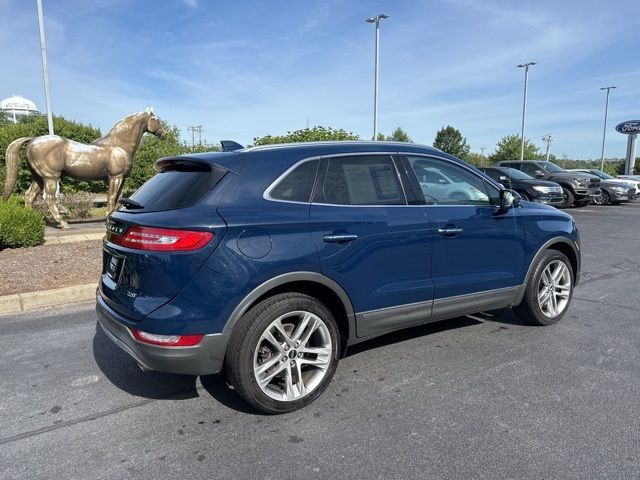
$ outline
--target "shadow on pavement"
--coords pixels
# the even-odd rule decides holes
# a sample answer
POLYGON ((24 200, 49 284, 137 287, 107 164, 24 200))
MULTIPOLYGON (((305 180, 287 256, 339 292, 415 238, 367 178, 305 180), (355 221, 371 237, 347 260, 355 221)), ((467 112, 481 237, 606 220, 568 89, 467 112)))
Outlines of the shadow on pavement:
POLYGON ((196 389, 196 376, 181 375, 156 372, 143 372, 132 358, 113 343, 98 324, 96 324, 96 331, 93 341, 93 352, 96 363, 107 379, 113 384, 122 390, 132 395, 152 399, 186 399, 198 397, 198 393, 196 389))
POLYGON ((227 382, 224 374, 210 375, 200 377, 201 382, 206 391, 216 400, 225 406, 233 410, 243 413, 261 416, 266 415, 256 410, 243 400, 227 382))

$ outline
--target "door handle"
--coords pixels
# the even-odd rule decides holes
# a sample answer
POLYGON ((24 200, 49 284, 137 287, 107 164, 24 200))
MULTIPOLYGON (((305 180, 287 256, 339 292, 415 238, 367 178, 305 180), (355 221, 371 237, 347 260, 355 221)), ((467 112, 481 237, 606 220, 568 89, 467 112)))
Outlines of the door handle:
POLYGON ((323 238, 324 241, 330 243, 345 243, 353 241, 359 237, 355 234, 331 234, 329 235, 325 235, 323 238))
POLYGON ((447 236, 452 236, 457 235, 463 232, 463 229, 458 227, 447 227, 443 228, 439 228, 438 231, 439 234, 447 236))

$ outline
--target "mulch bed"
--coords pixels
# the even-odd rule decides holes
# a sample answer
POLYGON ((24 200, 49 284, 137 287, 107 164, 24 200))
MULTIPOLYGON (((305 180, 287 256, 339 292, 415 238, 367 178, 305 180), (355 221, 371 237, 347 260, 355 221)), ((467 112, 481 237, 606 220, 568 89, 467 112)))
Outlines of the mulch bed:
POLYGON ((7 249, 0 251, 0 295, 5 295, 53 289, 91 283, 98 283, 102 267, 102 257, 101 240, 94 240, 70 243, 46 245, 28 248, 12 249, 7 249))

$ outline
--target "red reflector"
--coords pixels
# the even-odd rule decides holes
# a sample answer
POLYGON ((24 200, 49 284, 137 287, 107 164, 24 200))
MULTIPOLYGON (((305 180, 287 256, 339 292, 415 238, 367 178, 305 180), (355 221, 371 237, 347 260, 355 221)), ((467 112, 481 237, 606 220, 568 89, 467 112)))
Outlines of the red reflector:
POLYGON ((202 247, 212 240, 214 236, 212 232, 170 229, 150 227, 135 226, 130 228, 121 236, 109 231, 107 233, 107 240, 121 246, 139 250, 158 251, 183 251, 194 250, 202 247))
POLYGON ((194 346, 198 344, 204 336, 203 334, 187 335, 162 335, 149 333, 134 329, 131 330, 135 339, 141 342, 155 345, 170 346, 194 346))

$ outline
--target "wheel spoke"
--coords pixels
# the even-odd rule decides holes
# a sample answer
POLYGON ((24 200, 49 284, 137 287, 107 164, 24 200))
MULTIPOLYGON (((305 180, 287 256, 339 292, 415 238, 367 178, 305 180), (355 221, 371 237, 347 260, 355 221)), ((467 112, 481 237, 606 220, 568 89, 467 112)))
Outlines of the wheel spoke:
POLYGON ((314 319, 314 315, 306 311, 301 321, 296 328, 291 338, 294 342, 299 340, 304 333, 310 321, 314 319))
POLYGON ((306 389, 302 375, 302 369, 301 371, 302 364, 298 361, 296 361, 296 375, 298 382, 297 381, 298 392, 299 396, 304 396, 306 393, 306 389))
POLYGON ((551 311, 553 316, 556 316, 558 312, 557 311, 558 306, 557 304, 557 300, 556 296, 552 294, 553 295, 550 295, 551 308, 552 310, 551 311))
POLYGON ((272 344, 279 352, 283 352, 283 350, 282 343, 278 341, 275 337, 271 332, 271 331, 267 330, 264 334, 263 336, 265 340, 272 344))
POLYGON ((283 357, 281 353, 280 355, 275 356, 259 366, 256 371, 256 375, 262 375, 268 370, 279 362, 280 362, 283 357))
POLYGON ((259 384, 264 390, 267 386, 275 376, 282 372, 284 369, 288 367, 288 362, 283 363, 268 374, 263 376, 262 378, 256 378, 259 384))
POLYGON ((551 284, 551 277, 549 267, 548 265, 543 272, 541 279, 543 284, 543 285, 547 286, 551 284))
POLYGON ((566 265, 564 263, 560 262, 559 262, 555 270, 552 275, 552 280, 553 282, 557 282, 560 280, 564 273, 566 269, 566 265))
POLYGON ((293 381, 291 368, 288 362, 286 363, 285 378, 285 398, 288 400, 292 400, 295 396, 293 381))
POLYGON ((284 329, 280 319, 279 319, 273 323, 273 327, 277 330, 283 339, 289 346, 293 346, 293 342, 289 336, 284 329))

